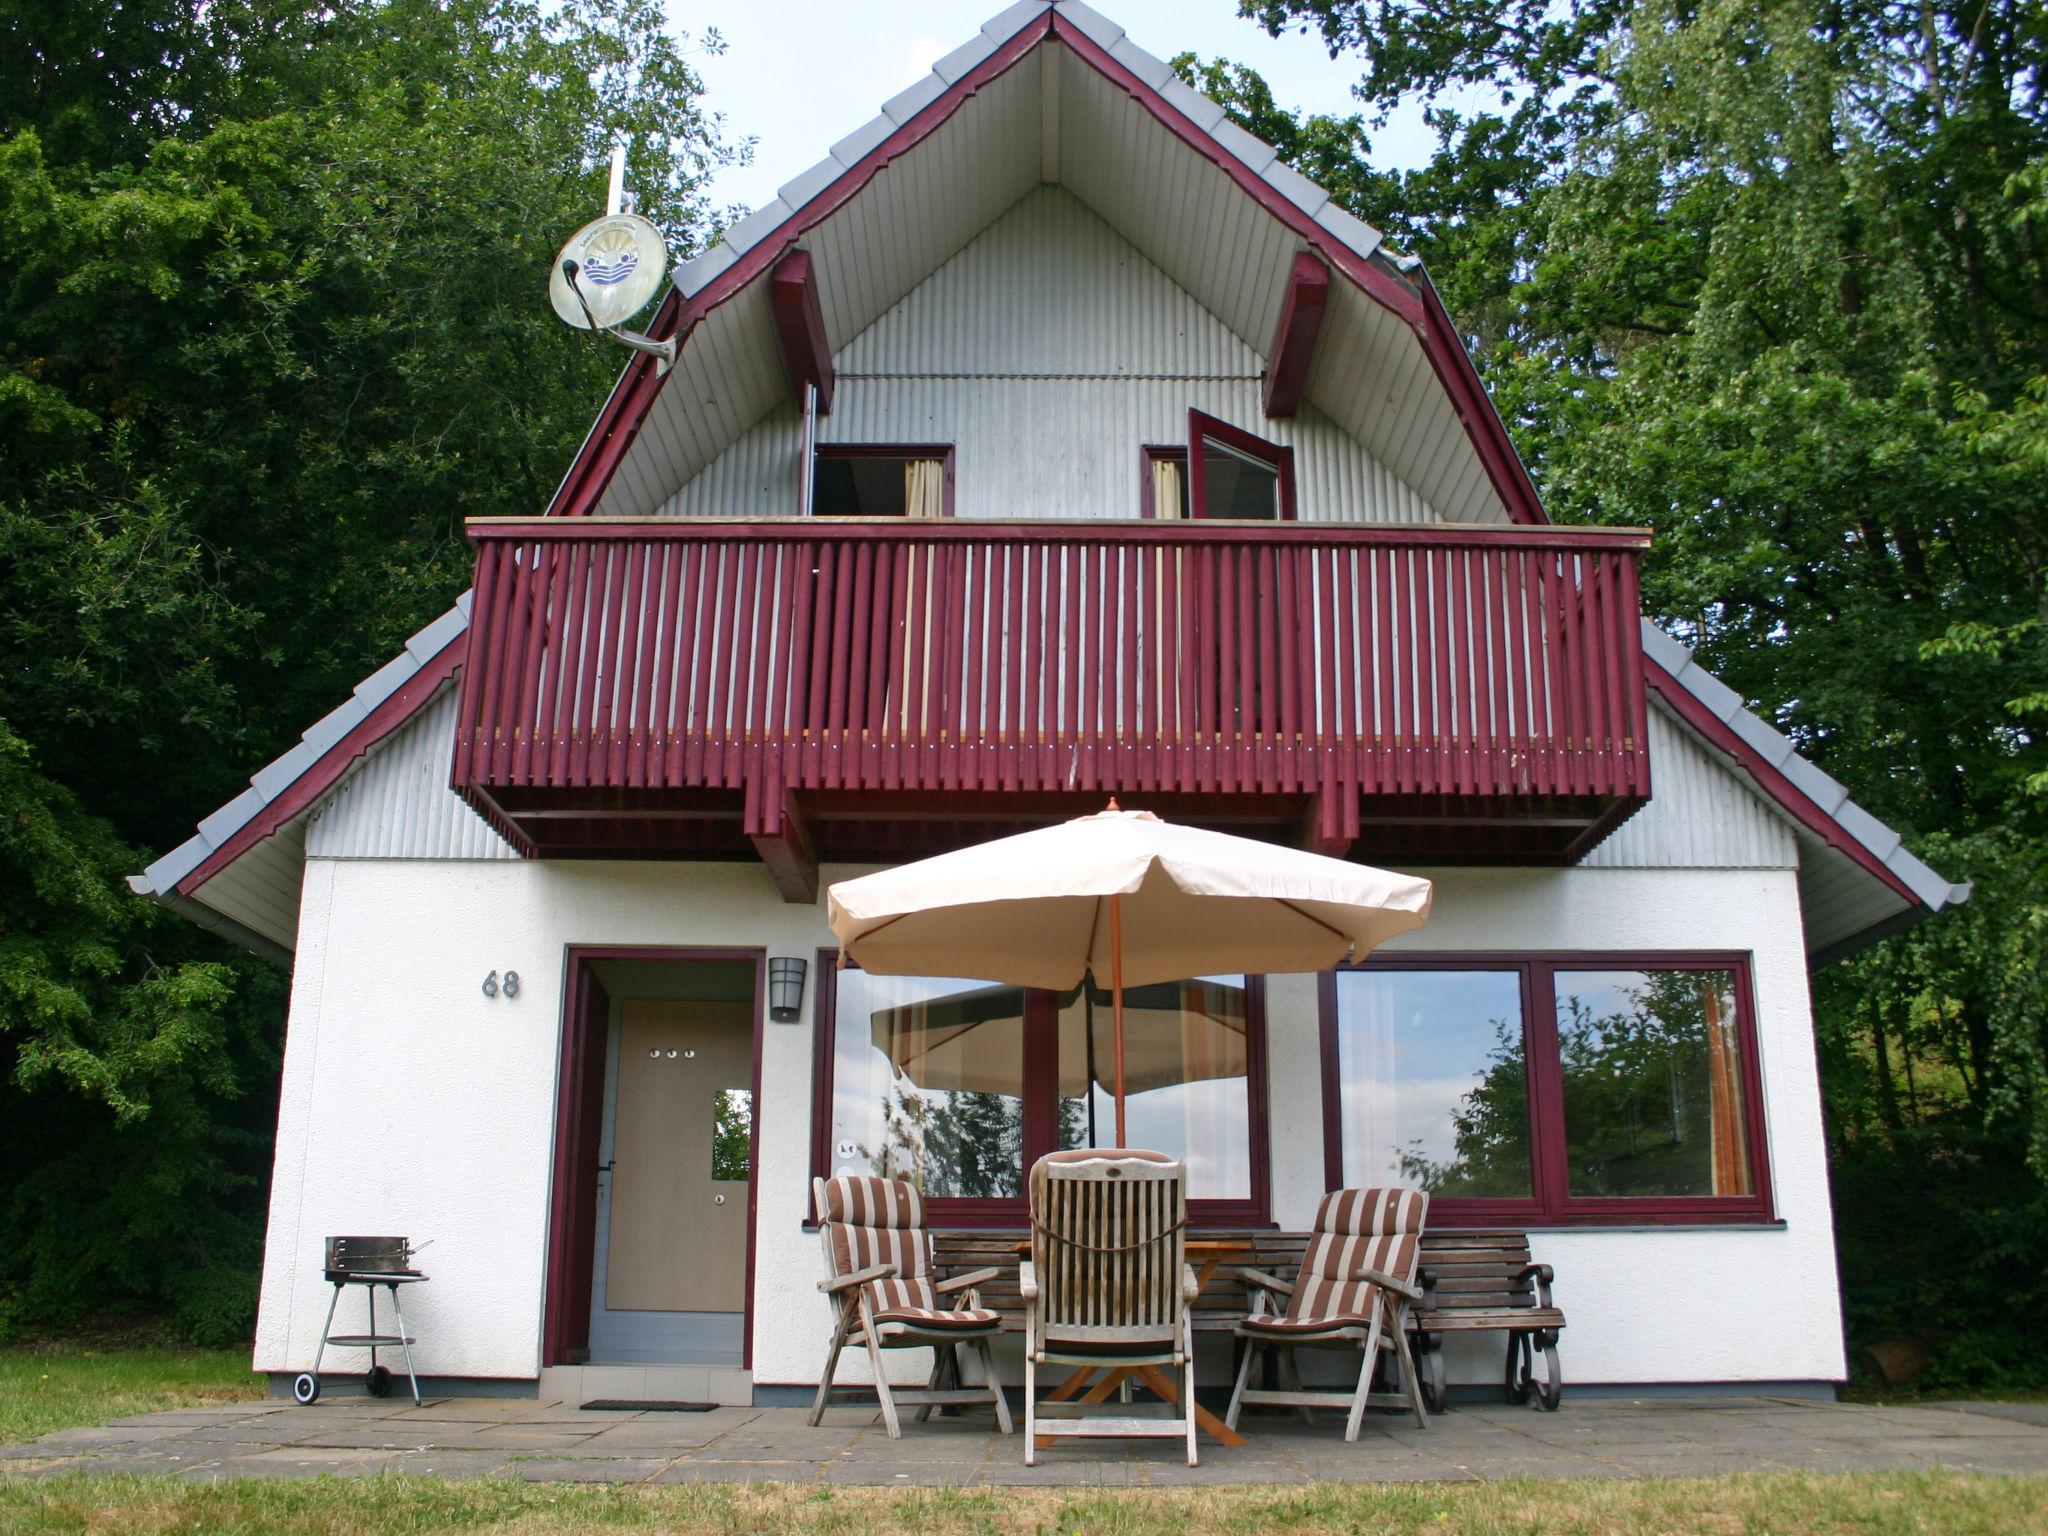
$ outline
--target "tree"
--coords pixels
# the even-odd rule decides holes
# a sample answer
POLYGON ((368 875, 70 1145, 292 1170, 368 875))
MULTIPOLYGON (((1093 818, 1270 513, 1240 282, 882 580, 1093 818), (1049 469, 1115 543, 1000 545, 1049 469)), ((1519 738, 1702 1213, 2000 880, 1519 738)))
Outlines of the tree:
POLYGON ((114 1300, 160 1305, 185 1286, 189 1327, 247 1327, 282 1020, 282 985, 266 968, 130 896, 123 878, 169 846, 453 600, 469 579, 464 517, 538 511, 617 368, 617 357, 557 324, 540 295, 555 244, 601 205, 608 145, 630 134, 642 205, 688 253, 713 227, 703 177, 734 154, 654 0, 345 0, 339 4, 84 0, 72 6, 0 3, 0 626, 0 849, 11 891, 0 906, 0 1322, 53 1323, 114 1300))

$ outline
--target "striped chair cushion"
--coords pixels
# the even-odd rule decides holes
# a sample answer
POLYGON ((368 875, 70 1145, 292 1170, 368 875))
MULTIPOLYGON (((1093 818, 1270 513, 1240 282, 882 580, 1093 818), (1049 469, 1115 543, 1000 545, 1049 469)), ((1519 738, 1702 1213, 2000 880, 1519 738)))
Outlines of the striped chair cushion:
POLYGON ((909 1329, 943 1332, 962 1332, 1000 1329, 1001 1314, 989 1309, 971 1309, 949 1310, 931 1306, 918 1307, 895 1307, 877 1312, 878 1327, 884 1336, 899 1334, 909 1329))
POLYGON ((883 1265, 892 1273, 862 1288, 877 1317, 893 1315, 906 1322, 921 1314, 940 1311, 933 1287, 930 1245, 924 1226, 924 1209, 920 1193, 909 1183, 872 1177, 841 1176, 818 1182, 816 1192, 829 1275, 836 1277, 883 1265))
POLYGON ((1377 1305, 1378 1287, 1357 1277, 1362 1269, 1374 1269, 1411 1284, 1419 1257, 1419 1242, 1429 1199, 1425 1192, 1400 1189, 1353 1189, 1330 1192, 1321 1202, 1285 1320, 1268 1320, 1264 1327, 1283 1321, 1293 1331, 1314 1327, 1369 1325, 1377 1305))

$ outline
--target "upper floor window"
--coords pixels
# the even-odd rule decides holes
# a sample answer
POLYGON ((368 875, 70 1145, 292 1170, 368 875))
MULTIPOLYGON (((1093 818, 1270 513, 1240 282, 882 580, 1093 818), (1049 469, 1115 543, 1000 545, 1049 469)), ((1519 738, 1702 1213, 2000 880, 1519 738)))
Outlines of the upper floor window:
POLYGON ((1417 1187, 1432 1192, 1432 1214, 1445 1221, 1677 1221, 1769 1218, 1755 1041, 1746 961, 1741 957, 1594 956, 1561 958, 1403 954, 1332 974, 1324 988, 1326 1160, 1332 1183, 1417 1187))
POLYGON ((1295 513, 1293 450, 1267 441, 1199 411, 1189 411, 1189 445, 1149 445, 1143 450, 1142 513, 1148 517, 1206 518, 1251 521, 1293 520, 1295 513))
POLYGON ((953 448, 947 445, 834 444, 816 448, 811 504, 812 515, 823 517, 909 517, 938 518, 953 514, 953 448))

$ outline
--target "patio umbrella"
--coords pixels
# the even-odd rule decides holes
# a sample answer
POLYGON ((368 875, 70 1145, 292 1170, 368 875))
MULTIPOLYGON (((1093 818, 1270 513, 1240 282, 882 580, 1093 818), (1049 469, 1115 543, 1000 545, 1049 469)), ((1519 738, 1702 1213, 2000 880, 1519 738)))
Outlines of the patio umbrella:
POLYGON ((1124 1142, 1127 1077, 1123 1020, 1125 988, 1221 971, 1260 973, 1325 970, 1427 920, 1430 882, 1262 842, 1165 822, 1148 812, 1123 812, 1112 801, 1106 811, 836 884, 828 891, 830 924, 844 954, 874 973, 966 975, 1021 986, 1067 990, 1091 975, 1109 975, 1112 995, 1117 1142, 1124 1142))

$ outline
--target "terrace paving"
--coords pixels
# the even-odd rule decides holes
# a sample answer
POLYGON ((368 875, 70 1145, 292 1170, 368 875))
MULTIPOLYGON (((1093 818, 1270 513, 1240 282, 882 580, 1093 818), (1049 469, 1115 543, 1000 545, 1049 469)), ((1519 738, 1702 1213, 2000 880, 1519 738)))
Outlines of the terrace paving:
POLYGON ((195 1479, 403 1474, 610 1483, 765 1480, 830 1485, 1192 1486, 1350 1481, 1472 1481, 1506 1478, 1627 1478, 1783 1471, 1954 1470, 2048 1474, 2048 1405, 1962 1403, 1883 1407, 1764 1397, 1573 1399, 1556 1415, 1505 1405, 1457 1406, 1421 1431, 1405 1416, 1373 1414, 1359 1444, 1346 1445, 1334 1413, 1306 1426, 1289 1414, 1247 1416, 1242 1450, 1203 1444, 1201 1466, 1187 1468, 1171 1442, 1060 1443, 1025 1468, 1019 1437, 1001 1437, 985 1413, 906 1424, 902 1440, 891 1441, 871 1408, 837 1405, 814 1430, 798 1408, 722 1408, 700 1414, 580 1410, 571 1405, 499 1399, 329 1399, 306 1409, 275 1400, 129 1418, 0 1447, 0 1476, 135 1473, 195 1479))

